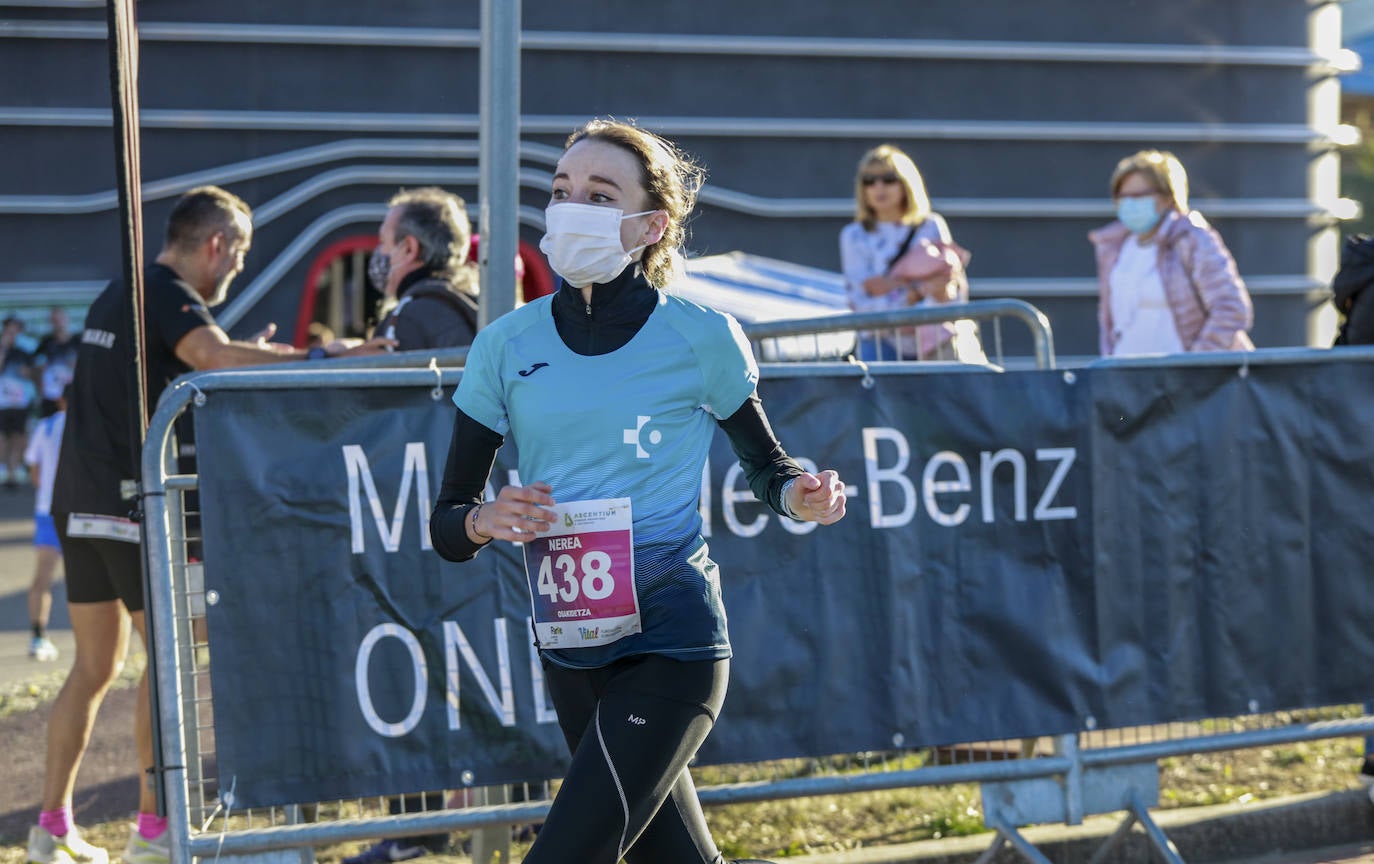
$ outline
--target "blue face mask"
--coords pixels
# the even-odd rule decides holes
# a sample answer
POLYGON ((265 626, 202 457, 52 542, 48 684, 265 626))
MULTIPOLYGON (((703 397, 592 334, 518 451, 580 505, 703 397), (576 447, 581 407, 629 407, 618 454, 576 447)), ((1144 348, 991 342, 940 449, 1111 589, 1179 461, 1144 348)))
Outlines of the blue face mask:
POLYGON ((1155 196, 1143 196, 1141 197, 1125 197, 1118 200, 1117 205, 1117 215, 1120 221, 1133 233, 1140 235, 1146 234, 1158 224, 1162 214, 1156 210, 1155 196))

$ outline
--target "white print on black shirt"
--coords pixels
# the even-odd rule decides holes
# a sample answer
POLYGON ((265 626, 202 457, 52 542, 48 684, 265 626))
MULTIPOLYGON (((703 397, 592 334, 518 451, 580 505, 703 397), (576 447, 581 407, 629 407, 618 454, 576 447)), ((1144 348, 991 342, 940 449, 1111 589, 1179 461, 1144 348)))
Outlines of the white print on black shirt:
POLYGON ((90 328, 82 331, 82 343, 89 344, 108 349, 114 346, 116 339, 116 335, 112 332, 90 328))

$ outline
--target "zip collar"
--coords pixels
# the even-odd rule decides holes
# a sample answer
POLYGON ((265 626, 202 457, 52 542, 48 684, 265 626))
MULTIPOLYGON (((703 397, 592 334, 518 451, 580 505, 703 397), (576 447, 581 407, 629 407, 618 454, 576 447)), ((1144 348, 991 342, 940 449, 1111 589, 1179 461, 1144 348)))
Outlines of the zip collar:
POLYGON ((608 283, 594 285, 590 304, 584 299, 581 291, 562 280, 552 303, 553 318, 560 337, 571 350, 586 357, 609 353, 625 345, 642 327, 658 303, 659 293, 647 281, 635 266, 608 283))

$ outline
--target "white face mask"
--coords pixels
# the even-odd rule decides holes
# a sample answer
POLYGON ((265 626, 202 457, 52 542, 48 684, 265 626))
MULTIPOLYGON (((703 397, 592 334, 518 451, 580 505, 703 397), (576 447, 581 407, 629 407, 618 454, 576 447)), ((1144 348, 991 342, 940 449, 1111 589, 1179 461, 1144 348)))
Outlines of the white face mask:
POLYGON ((629 214, 614 208, 574 203, 556 203, 546 209, 546 232, 540 243, 540 249, 547 256, 554 271, 572 286, 580 288, 595 284, 604 284, 613 280, 634 260, 633 256, 645 247, 641 245, 626 251, 621 242, 620 223, 625 219, 657 212, 653 210, 629 214))

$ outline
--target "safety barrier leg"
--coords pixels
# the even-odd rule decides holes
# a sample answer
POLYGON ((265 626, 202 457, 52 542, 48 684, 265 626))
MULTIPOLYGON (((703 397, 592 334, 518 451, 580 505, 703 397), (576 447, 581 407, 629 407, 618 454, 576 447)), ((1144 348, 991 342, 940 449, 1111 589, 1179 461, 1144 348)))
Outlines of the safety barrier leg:
POLYGON ((1156 849, 1168 864, 1185 864, 1174 844, 1150 816, 1146 807, 1137 795, 1133 795, 1131 812, 1144 829, 1146 834, 1156 849))
MULTIPOLYGON (((188 809, 193 823, 203 820, 205 813, 203 765, 199 746, 201 685, 195 660, 195 640, 187 596, 187 540, 185 528, 185 489, 170 489, 163 497, 167 508, 171 557, 170 573, 177 631, 175 642, 180 659, 179 669, 182 679, 183 746, 186 756, 186 768, 188 783, 188 809)), ((175 470, 175 464, 169 455, 167 469, 169 474, 175 470)))
POLYGON ((1106 864, 1112 851, 1118 842, 1130 832, 1136 821, 1135 813, 1129 813, 1117 828, 1098 849, 1090 859, 1089 864, 1106 864))
POLYGON ((989 864, 1000 850, 1005 846, 1007 839, 1000 829, 996 829, 993 843, 975 860, 974 864, 989 864))
MULTIPOLYGON (((296 803, 285 808, 286 823, 291 825, 300 824, 313 820, 306 818, 302 807, 296 803)), ((315 864, 314 848, 310 846, 299 847, 299 864, 315 864)))
MULTIPOLYGON (((511 829, 508 824, 477 829, 472 833, 471 856, 473 864, 491 864, 498 861, 505 864, 511 860, 511 829)), ((474 789, 477 806, 509 804, 509 787, 504 785, 474 789)))
POLYGON ((1012 826, 1001 824, 996 824, 995 829, 997 836, 992 846, 977 859, 976 864, 988 864, 1002 847, 1008 843, 1024 858, 1034 864, 1053 864, 1050 860, 1012 826))

